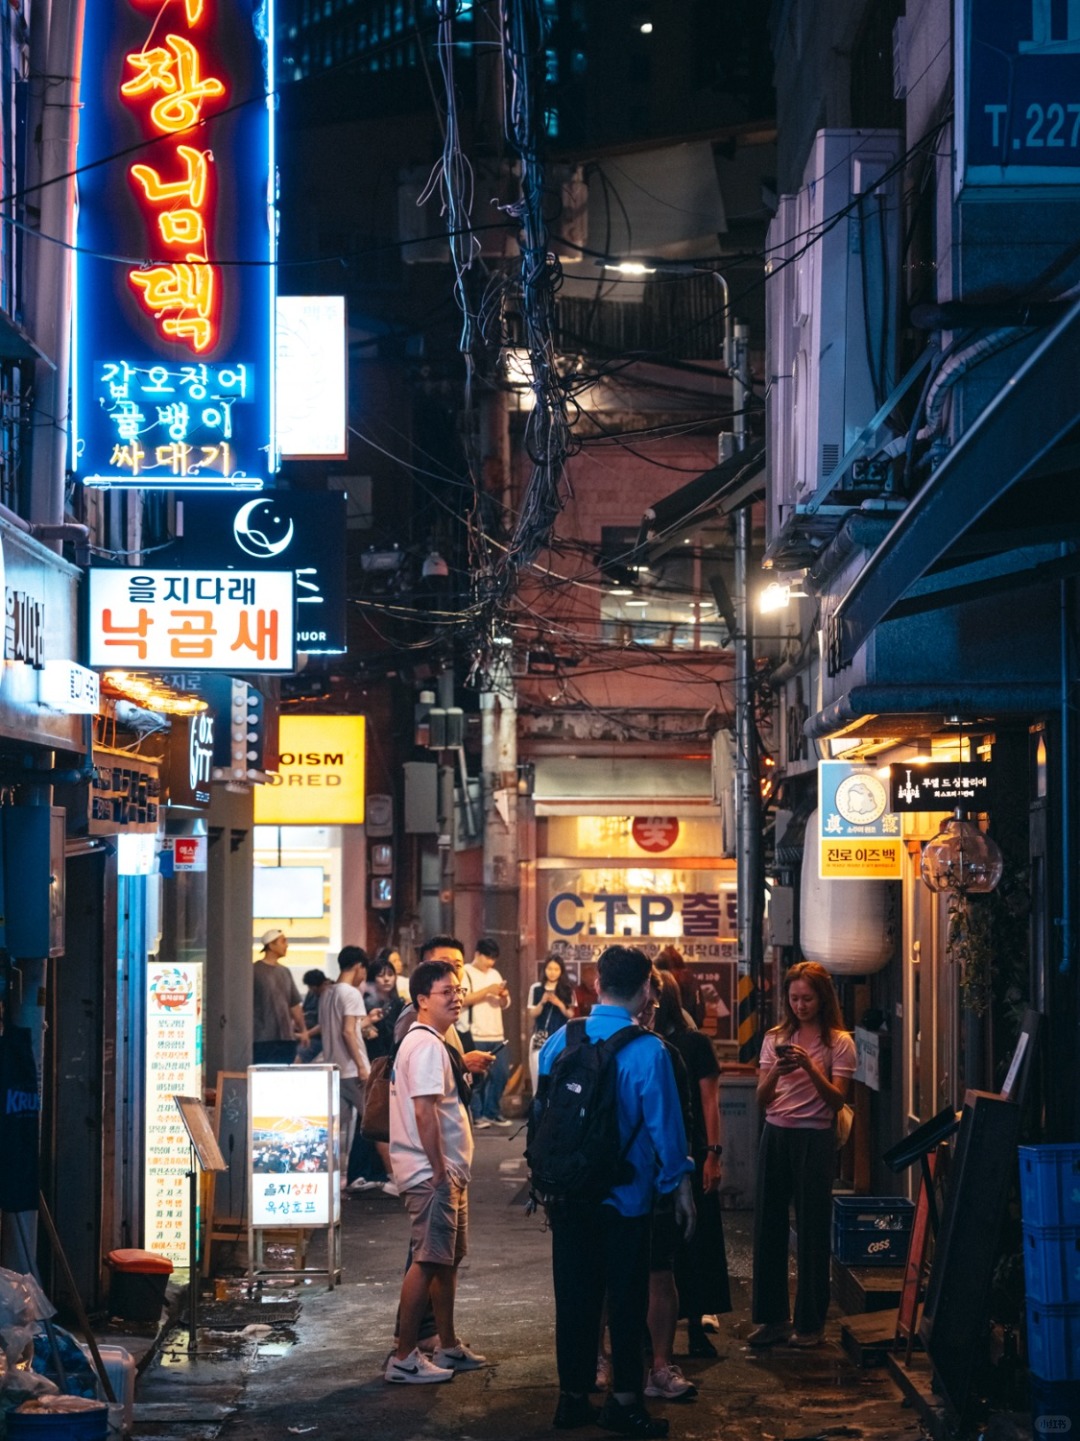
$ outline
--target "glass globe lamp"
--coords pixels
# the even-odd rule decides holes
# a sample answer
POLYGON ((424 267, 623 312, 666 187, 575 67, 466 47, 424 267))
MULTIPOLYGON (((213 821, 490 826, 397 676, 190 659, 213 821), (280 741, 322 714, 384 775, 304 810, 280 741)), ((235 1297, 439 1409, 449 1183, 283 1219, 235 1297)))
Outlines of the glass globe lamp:
POLYGON ((996 888, 1003 874, 1003 858, 999 848, 992 838, 982 832, 977 823, 959 814, 945 822, 942 830, 924 846, 921 859, 922 880, 934 891, 955 891, 962 894, 991 892, 996 888))

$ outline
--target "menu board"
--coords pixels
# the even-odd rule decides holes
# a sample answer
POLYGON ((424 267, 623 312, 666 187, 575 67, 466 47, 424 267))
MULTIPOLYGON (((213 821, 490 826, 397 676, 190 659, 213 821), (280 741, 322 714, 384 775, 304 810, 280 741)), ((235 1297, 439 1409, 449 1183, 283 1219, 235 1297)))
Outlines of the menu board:
POLYGON ((249 1140, 248 1153, 251 1206, 250 1218, 252 1227, 314 1227, 331 1225, 340 1218, 340 1072, 336 1066, 308 1065, 249 1067, 249 1140))
POLYGON ((144 1244, 147 1249, 167 1257, 178 1267, 190 1266, 187 1174, 190 1168, 190 1140, 174 1100, 175 1095, 202 1096, 202 963, 185 961, 179 964, 154 961, 147 969, 146 1110, 144 1244))

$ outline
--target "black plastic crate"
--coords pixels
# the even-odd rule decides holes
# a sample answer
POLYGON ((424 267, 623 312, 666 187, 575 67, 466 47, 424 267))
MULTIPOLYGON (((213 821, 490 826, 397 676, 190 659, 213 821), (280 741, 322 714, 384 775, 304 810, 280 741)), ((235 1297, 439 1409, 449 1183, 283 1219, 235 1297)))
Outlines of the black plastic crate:
POLYGON ((852 1196, 834 1198, 833 1225, 833 1254, 846 1265, 900 1265, 906 1258, 910 1233, 914 1217, 914 1205, 905 1198, 852 1196))

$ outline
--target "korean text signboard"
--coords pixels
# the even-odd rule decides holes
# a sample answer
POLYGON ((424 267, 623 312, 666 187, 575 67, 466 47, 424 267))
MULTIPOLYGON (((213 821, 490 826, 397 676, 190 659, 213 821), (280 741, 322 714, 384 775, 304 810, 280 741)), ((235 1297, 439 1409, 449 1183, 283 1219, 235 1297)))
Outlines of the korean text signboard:
POLYGON ((336 1066, 315 1065, 298 1067, 249 1067, 249 1165, 250 1223, 254 1228, 330 1226, 340 1218, 339 1072, 336 1066))
POLYGON ((987 807, 991 773, 990 764, 982 762, 947 761, 908 765, 894 764, 890 766, 890 808, 897 813, 945 811, 961 807, 967 810, 982 811, 987 807))
POLYGON ((958 144, 957 186, 1075 185, 1080 179, 1080 7, 1071 0, 956 0, 958 144))
POLYGON ((178 536, 165 553, 171 565, 204 569, 222 568, 249 571, 293 569, 296 606, 296 650, 314 653, 344 653, 347 647, 346 620, 347 593, 346 574, 347 499, 344 492, 318 493, 295 491, 277 491, 253 498, 233 495, 191 495, 178 502, 178 536))
POLYGON ((147 969, 145 1204, 144 1229, 146 1249, 165 1255, 181 1268, 189 1265, 188 1187, 189 1139, 173 1100, 174 1095, 202 1095, 201 963, 186 962, 178 964, 154 962, 147 969))
POLYGON ((132 568, 94 569, 89 572, 89 664, 94 667, 135 670, 222 670, 234 673, 292 671, 294 666, 293 572, 142 571, 132 568))
POLYGON ((152 488, 260 488, 275 468, 273 366, 275 299, 273 196, 274 0, 96 0, 86 10, 82 74, 91 80, 80 115, 78 256, 76 263, 73 469, 86 485, 152 488))
POLYGON ((819 794, 819 832, 820 850, 819 873, 825 879, 898 879, 902 877, 903 845, 899 816, 889 810, 889 794, 886 784, 871 768, 842 761, 823 761, 818 764, 819 794))

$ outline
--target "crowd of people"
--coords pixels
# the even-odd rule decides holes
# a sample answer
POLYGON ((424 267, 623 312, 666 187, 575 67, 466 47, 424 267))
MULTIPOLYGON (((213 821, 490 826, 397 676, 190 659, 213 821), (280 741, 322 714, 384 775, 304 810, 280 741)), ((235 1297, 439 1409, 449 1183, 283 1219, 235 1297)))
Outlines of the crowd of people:
MULTIPOLYGON (((559 956, 546 957, 523 1002, 529 1033, 529 1162, 535 1200, 544 1206, 551 1233, 559 1396, 552 1423, 557 1430, 596 1426, 623 1436, 664 1437, 670 1423, 647 1410, 645 1398, 689 1402, 697 1393, 672 1356, 677 1323, 685 1317, 689 1355, 715 1355, 705 1324, 731 1309, 720 1197, 722 1170, 718 1061, 702 1023, 693 973, 675 947, 666 947, 654 961, 636 947, 613 945, 574 984, 559 956)), ((283 965, 287 940, 279 930, 265 933, 255 986, 255 1063, 322 1062, 339 1066, 342 1098, 354 1124, 344 1186, 401 1197, 411 1223, 396 1331, 384 1378, 394 1384, 439 1384, 488 1362, 459 1337, 455 1317, 457 1275, 469 1243, 468 1194, 476 1131, 510 1126, 501 1109, 510 1069, 503 1016, 512 999, 495 940, 480 939, 468 964, 462 942, 448 934, 426 940, 407 980, 397 951, 385 948, 372 959, 357 945, 342 948, 335 982, 318 969, 306 973, 304 1000, 283 965), (390 1057, 388 1141, 364 1139, 361 1126, 371 1063, 390 1057)), ((830 1210, 839 1117, 855 1067, 855 1049, 825 968, 807 961, 793 967, 782 981, 780 1022, 763 1038, 756 1098, 764 1118, 756 1185, 751 1346, 820 1344, 829 1297, 830 1210), (792 1317, 788 1280, 789 1208, 794 1205, 797 1233, 797 1287, 792 1317)))

